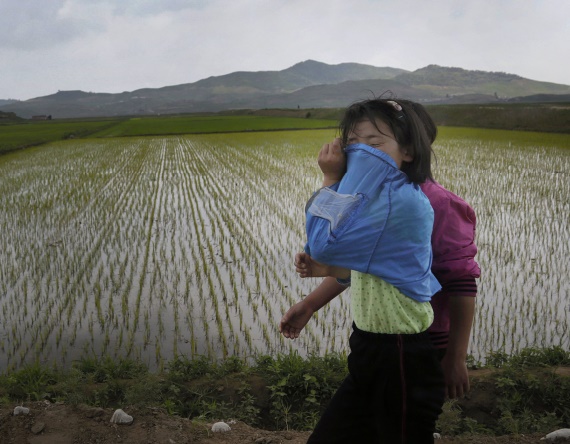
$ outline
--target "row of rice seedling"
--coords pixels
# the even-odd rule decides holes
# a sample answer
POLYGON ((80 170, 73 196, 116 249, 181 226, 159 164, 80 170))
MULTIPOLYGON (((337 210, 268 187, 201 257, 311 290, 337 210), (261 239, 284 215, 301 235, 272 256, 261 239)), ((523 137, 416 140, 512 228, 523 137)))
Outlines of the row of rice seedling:
MULTIPOLYGON (((265 180, 253 170, 264 161, 256 159, 260 156, 252 151, 250 145, 234 144, 223 149, 216 145, 208 146, 210 138, 188 146, 192 161, 184 163, 196 169, 188 178, 199 181, 190 188, 195 191, 193 204, 200 210, 196 212, 196 219, 200 219, 210 240, 200 249, 202 262, 209 263, 209 271, 198 269, 196 275, 206 274, 210 289, 215 288, 211 295, 211 320, 216 322, 220 338, 228 337, 233 343, 232 350, 247 350, 258 349, 256 342, 262 344, 262 349, 271 351, 278 346, 270 342, 281 342, 276 332, 276 327, 273 297, 282 301, 286 293, 273 289, 282 280, 283 270, 275 270, 275 263, 281 262, 270 257, 275 246, 281 254, 283 243, 289 235, 287 230, 279 230, 282 220, 280 215, 262 208, 265 193, 260 189, 265 180), (276 242, 264 235, 265 228, 257 226, 266 222, 268 218, 276 218, 272 232, 280 233, 285 237, 276 242), (247 295, 246 310, 243 309, 242 295, 247 295), (225 320, 220 314, 220 307, 225 308, 225 320), (227 154, 231 152, 231 161, 228 162, 227 154), (202 193, 204 187, 207 191, 202 193)), ((224 342, 218 349, 227 350, 228 344, 224 342)), ((292 256, 288 256, 287 264, 290 268, 292 256)), ((299 238, 289 244, 299 244, 299 238)))
MULTIPOLYGON (((278 322, 285 310, 313 289, 318 280, 300 280, 294 272, 293 255, 304 247, 304 203, 321 182, 315 157, 320 146, 335 134, 330 130, 297 132, 68 141, 0 158, 0 202, 7 211, 0 215, 0 229, 7 234, 0 239, 0 311, 5 321, 0 327, 0 368, 12 368, 32 360, 66 362, 86 354, 135 357, 157 367, 178 355, 206 355, 212 358, 295 351, 304 355, 346 350, 350 326, 348 297, 342 296, 320 311, 297 341, 284 340, 278 333, 278 322)), ((535 146, 512 140, 462 138, 455 132, 453 137, 442 137, 436 148, 438 160, 435 177, 474 206, 478 215, 479 260, 483 271, 471 353, 480 360, 490 351, 515 351, 527 346, 568 345, 568 282, 567 273, 568 240, 569 151, 551 146, 535 146)))
MULTIPOLYGON (((2 279, 3 284, 8 283, 4 288, 3 311, 10 305, 15 315, 22 307, 27 316, 20 323, 12 325, 12 329, 20 331, 19 340, 25 342, 28 349, 33 342, 37 348, 45 349, 50 335, 50 326, 54 321, 53 313, 66 301, 62 288, 70 287, 73 279, 73 275, 77 273, 76 264, 69 266, 62 264, 61 260, 67 248, 67 238, 65 231, 67 214, 63 210, 70 193, 79 188, 81 183, 85 182, 85 171, 77 171, 77 176, 70 175, 71 186, 64 190, 58 186, 59 177, 55 181, 53 171, 49 170, 50 152, 35 151, 29 160, 32 168, 23 167, 14 178, 8 170, 5 175, 8 180, 2 182, 3 187, 10 186, 12 192, 5 190, 7 197, 19 214, 12 220, 4 220, 5 228, 12 230, 12 236, 5 240, 19 261, 2 270, 9 270, 17 279, 2 279), (24 306, 12 303, 22 297, 31 302, 24 306), (52 296, 59 292, 58 298, 52 296), (26 335, 32 339, 26 340, 26 335)), ((62 157, 64 174, 69 173, 70 158, 62 157)), ((19 341, 9 341, 11 347, 15 352, 19 347, 19 341)), ((15 166, 14 162, 9 162, 3 165, 11 169, 15 166)), ((85 166, 89 165, 89 159, 85 159, 85 166)), ((20 350, 20 354, 25 356, 25 351, 20 350)))

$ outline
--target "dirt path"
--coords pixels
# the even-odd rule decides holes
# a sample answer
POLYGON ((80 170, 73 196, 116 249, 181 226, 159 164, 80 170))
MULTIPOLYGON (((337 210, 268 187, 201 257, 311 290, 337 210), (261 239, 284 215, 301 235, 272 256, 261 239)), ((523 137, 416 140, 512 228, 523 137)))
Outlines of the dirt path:
MULTIPOLYGON (((160 409, 126 410, 135 419, 131 425, 115 425, 110 422, 114 410, 41 402, 24 405, 30 409, 29 415, 13 416, 13 407, 0 409, 0 443, 5 444, 167 444, 247 444, 305 444, 310 432, 284 431, 268 431, 253 428, 241 422, 230 423, 231 431, 224 433, 211 433, 211 424, 195 422, 180 417, 170 416, 160 409)), ((442 444, 455 443, 485 444, 490 443, 518 443, 522 444, 541 443, 539 434, 534 436, 512 436, 496 437, 474 436, 467 438, 443 438, 435 441, 442 444)))

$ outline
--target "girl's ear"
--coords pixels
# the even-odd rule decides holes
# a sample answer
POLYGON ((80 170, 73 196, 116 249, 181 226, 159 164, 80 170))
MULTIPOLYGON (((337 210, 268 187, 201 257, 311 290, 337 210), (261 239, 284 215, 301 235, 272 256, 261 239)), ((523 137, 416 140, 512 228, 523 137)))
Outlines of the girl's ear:
POLYGON ((403 155, 402 160, 409 163, 413 161, 413 156, 410 154, 409 154, 408 150, 404 149, 402 153, 403 155))

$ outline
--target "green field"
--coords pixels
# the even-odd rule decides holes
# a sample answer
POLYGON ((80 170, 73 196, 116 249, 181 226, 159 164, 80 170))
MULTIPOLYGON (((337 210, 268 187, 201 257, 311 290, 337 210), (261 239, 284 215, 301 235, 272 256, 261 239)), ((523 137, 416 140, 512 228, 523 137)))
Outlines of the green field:
POLYGON ((0 154, 19 149, 51 142, 58 140, 84 137, 96 132, 117 124, 119 120, 99 119, 98 120, 38 121, 28 121, 24 123, 8 124, 0 125, 0 154))
MULTIPOLYGON (((247 110, 201 115, 180 115, 102 118, 98 119, 75 119, 44 121, 25 121, 14 119, 6 119, 0 126, 0 154, 18 149, 64 139, 136 136, 149 136, 214 133, 336 128, 342 109, 279 109, 247 110)), ((546 137, 544 133, 570 134, 570 106, 566 103, 532 104, 430 105, 425 107, 440 128, 466 127, 502 130, 516 130, 541 133, 536 136, 528 135, 533 140, 546 137)))
POLYGON ((337 127, 337 121, 328 119, 313 119, 294 117, 289 117, 246 115, 229 116, 211 115, 213 116, 181 116, 114 118, 89 120, 80 119, 76 120, 55 121, 30 121, 22 123, 0 125, 0 154, 18 149, 64 139, 162 135, 239 132, 326 128, 337 127))
MULTIPOLYGON (((292 256, 304 245, 303 208, 307 198, 321 182, 315 160, 320 145, 336 135, 336 120, 321 119, 326 130, 276 131, 316 123, 317 112, 310 119, 244 116, 207 116, 35 122, 0 126, 0 150, 36 145, 0 156, 0 358, 0 399, 6 405, 52 400, 103 407, 134 406, 158 408, 188 418, 216 421, 228 417, 279 428, 311 429, 345 371, 350 326, 348 293, 320 311, 296 341, 285 341, 276 330, 283 311, 314 288, 317 280, 299 280, 292 267, 292 256), (224 396, 233 380, 238 390, 231 407, 224 396), (260 380, 265 380, 261 398, 254 396, 260 380), (152 133, 160 135, 145 137, 110 137, 152 133), (259 402, 267 403, 261 416, 259 402), (208 132, 228 134, 188 134, 208 132)), ((476 399, 490 388, 474 379, 470 400, 486 413, 500 405, 491 425, 476 410, 461 412, 454 402, 447 402, 437 430, 449 436, 465 433, 547 433, 568 424, 568 381, 547 367, 536 371, 535 367, 568 365, 570 342, 570 282, 567 264, 570 253, 570 135, 443 126, 435 144, 435 178, 470 202, 477 214, 478 261, 482 268, 469 362, 504 367, 488 383, 495 387, 489 407, 476 399)), ((3 427, 6 439, 12 438, 14 429, 3 427)))
POLYGON ((127 136, 166 135, 213 133, 260 131, 294 129, 310 129, 336 127, 338 122, 330 120, 260 116, 196 116, 190 117, 186 116, 174 117, 143 117, 131 118, 121 122, 111 128, 95 133, 92 137, 127 136))
MULTIPOLYGON (((0 368, 14 369, 27 362, 68 363, 78 358, 105 355, 136 358, 154 368, 177 356, 218 358, 295 352, 305 356, 346 350, 350 326, 348 297, 340 297, 320 312, 298 341, 283 341, 276 324, 286 309, 317 285, 315 281, 298 279, 290 262, 304 244, 304 203, 321 182, 315 159, 320 146, 336 135, 336 129, 319 130, 251 132, 170 136, 70 139, 0 156, 0 252, 0 314, 0 368)), ((492 352, 514 352, 526 347, 560 346, 568 350, 570 317, 567 305, 570 289, 566 262, 569 255, 570 135, 450 128, 442 128, 435 147, 437 158, 435 178, 468 201, 478 214, 477 239, 482 276, 470 353, 477 362, 492 352)))
POLYGON ((429 105, 425 107, 438 126, 478 127, 479 128, 561 133, 570 133, 570 103, 512 103, 508 104, 502 103, 494 103, 492 104, 450 105, 429 105))

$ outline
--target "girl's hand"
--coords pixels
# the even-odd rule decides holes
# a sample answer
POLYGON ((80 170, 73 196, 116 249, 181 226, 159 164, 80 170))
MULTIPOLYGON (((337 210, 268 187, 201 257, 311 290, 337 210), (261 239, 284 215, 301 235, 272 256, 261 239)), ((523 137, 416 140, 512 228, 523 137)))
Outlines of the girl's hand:
POLYGON ((351 274, 351 270, 337 266, 333 266, 320 263, 316 261, 309 255, 303 252, 295 254, 295 261, 296 271, 301 278, 314 277, 325 277, 332 276, 332 277, 345 279, 349 278, 351 274))
POLYGON ((304 300, 292 306, 282 318, 279 325, 279 330, 285 338, 293 339, 298 338, 302 329, 303 329, 311 318, 314 312, 304 300))
POLYGON ((329 275, 329 267, 314 260, 313 260, 311 256, 304 252, 302 253, 297 253, 295 256, 295 263, 296 271, 301 278, 314 277, 325 277, 329 275))
POLYGON ((323 186, 330 186, 340 181, 342 178, 346 170, 346 157, 342 148, 340 138, 335 138, 332 143, 329 143, 322 146, 318 156, 318 164, 324 176, 323 181, 323 186))

